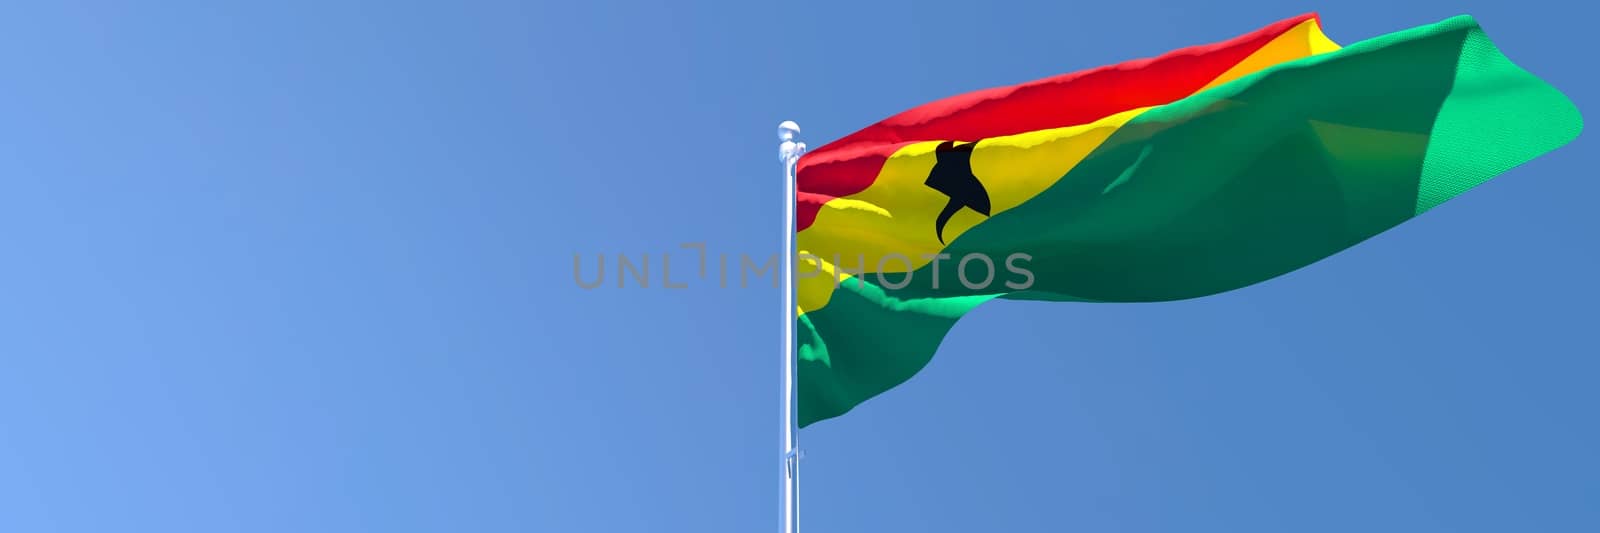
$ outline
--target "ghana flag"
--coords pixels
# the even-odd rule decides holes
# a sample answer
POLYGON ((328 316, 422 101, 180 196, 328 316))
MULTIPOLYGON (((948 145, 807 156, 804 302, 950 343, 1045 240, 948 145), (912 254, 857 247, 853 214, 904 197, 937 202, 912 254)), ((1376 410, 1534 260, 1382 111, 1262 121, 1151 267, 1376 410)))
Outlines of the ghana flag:
POLYGON ((1308 265, 1399 224, 1519 164, 1567 143, 1581 131, 1581 116, 1568 98, 1503 57, 1471 17, 1462 16, 1341 47, 1325 37, 1314 13, 1280 22, 1238 38, 1145 59, 947 98, 895 115, 802 156, 797 167, 798 414, 801 427, 840 414, 906 380, 926 365, 952 324, 974 307, 995 298, 1087 302, 1151 302, 1194 298, 1251 285, 1308 265))

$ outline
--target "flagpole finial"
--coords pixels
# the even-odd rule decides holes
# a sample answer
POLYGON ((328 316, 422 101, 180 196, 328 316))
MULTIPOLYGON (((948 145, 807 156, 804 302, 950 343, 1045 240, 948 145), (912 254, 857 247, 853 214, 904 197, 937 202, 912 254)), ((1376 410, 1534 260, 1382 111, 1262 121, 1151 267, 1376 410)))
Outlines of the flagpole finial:
POLYGON ((780 160, 785 163, 791 163, 806 151, 806 144, 797 140, 801 129, 795 121, 782 121, 778 127, 778 135, 780 142, 780 160))

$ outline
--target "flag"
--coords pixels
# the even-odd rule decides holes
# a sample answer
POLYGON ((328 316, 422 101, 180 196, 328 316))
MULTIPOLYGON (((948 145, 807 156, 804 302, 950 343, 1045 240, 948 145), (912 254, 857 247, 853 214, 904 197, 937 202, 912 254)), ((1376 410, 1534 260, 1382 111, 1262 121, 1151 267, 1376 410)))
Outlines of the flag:
POLYGON ((1340 47, 1325 36, 1313 13, 1283 21, 1228 41, 1185 49, 1151 58, 946 98, 895 115, 806 154, 797 163, 797 408, 800 426, 837 416, 910 378, 928 363, 946 333, 965 312, 993 299, 1099 302, 1153 302, 1195 298, 1243 287, 1296 270, 1393 227, 1495 176, 1574 139, 1582 128, 1579 112, 1560 92, 1507 60, 1470 17, 1462 16, 1340 47))

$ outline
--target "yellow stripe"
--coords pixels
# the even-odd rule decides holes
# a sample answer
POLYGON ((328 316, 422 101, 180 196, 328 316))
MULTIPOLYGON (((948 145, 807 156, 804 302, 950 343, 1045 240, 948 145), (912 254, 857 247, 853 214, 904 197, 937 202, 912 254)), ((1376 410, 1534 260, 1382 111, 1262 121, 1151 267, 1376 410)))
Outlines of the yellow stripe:
MULTIPOLYGON (((797 248, 802 255, 797 274, 798 303, 802 311, 822 308, 832 294, 838 268, 856 271, 908 272, 921 267, 944 248, 935 232, 935 219, 950 197, 923 184, 935 164, 937 141, 910 144, 889 157, 872 186, 842 202, 834 199, 823 206, 811 226, 797 235, 797 248)), ((1145 110, 1136 108, 1089 124, 980 140, 971 157, 972 171, 986 186, 991 200, 991 216, 1015 207, 1056 182, 1119 127, 1145 110)), ((966 208, 950 219, 943 234, 949 243, 987 218, 966 208)))
POLYGON ((1340 49, 1340 46, 1326 37, 1316 19, 1304 21, 1274 39, 1219 76, 1197 92, 1204 91, 1274 65, 1340 49))
MULTIPOLYGON (((934 230, 936 217, 950 197, 923 184, 936 162, 935 149, 941 141, 926 141, 905 146, 888 158, 871 186, 861 192, 824 203, 812 225, 797 234, 797 248, 801 254, 796 276, 798 314, 825 307, 837 283, 854 282, 851 275, 840 271, 901 273, 917 270, 944 248, 934 230)), ((1140 108, 1105 117, 1092 123, 980 140, 971 153, 972 170, 988 191, 993 216, 1022 204, 1057 182, 1120 127, 1150 108, 1140 108)), ((1201 91, 1276 64, 1338 49, 1322 33, 1315 20, 1309 20, 1280 35, 1205 86, 1201 91)), ((943 231, 946 244, 989 218, 965 208, 950 220, 943 231)), ((898 283, 901 276, 889 276, 888 281, 898 283)))

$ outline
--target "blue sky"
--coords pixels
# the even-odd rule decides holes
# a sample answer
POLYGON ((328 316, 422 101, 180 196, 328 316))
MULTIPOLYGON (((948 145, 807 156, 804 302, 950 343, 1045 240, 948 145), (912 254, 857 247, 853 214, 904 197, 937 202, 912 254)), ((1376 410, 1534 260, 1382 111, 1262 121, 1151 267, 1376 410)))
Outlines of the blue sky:
MULTIPOLYGON (((813 147, 922 101, 1223 39, 1305 11, 1321 11, 1330 37, 1346 43, 1468 12, 1512 59, 1590 110, 1600 98, 1600 82, 1582 45, 1595 14, 1568 2, 974 2, 683 3, 281 2, 250 6, 60 2, 12 6, 0 20, 0 458, 0 531, 761 531, 777 528, 779 293, 772 288, 579 289, 572 279, 572 254, 672 255, 675 273, 694 256, 679 243, 704 242, 710 253, 765 255, 777 251, 781 190, 773 127, 796 119, 813 147)), ((1600 528, 1595 325, 1597 160, 1589 134, 1413 221, 1314 266, 1232 294, 1170 304, 1100 305, 999 301, 965 317, 922 375, 846 415, 803 431, 806 531, 1452 531, 1593 531, 1600 528)))

